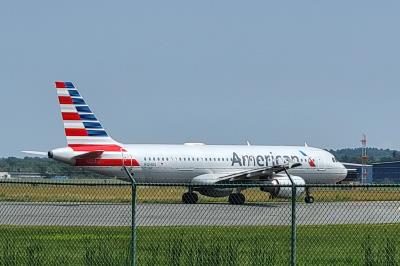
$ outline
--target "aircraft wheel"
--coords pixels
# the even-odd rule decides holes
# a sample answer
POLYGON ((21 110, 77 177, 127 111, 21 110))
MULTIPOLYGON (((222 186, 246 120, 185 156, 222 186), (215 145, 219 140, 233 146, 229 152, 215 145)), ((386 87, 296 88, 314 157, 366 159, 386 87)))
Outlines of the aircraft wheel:
POLYGON ((232 193, 231 195, 230 193, 228 200, 230 204, 235 205, 243 205, 245 202, 245 196, 241 193, 232 193))
POLYGON ((196 193, 192 192, 187 192, 182 195, 182 202, 185 204, 196 204, 198 201, 198 195, 196 193))
POLYGON ((306 196, 305 199, 305 203, 310 204, 314 202, 314 197, 310 196, 306 196))

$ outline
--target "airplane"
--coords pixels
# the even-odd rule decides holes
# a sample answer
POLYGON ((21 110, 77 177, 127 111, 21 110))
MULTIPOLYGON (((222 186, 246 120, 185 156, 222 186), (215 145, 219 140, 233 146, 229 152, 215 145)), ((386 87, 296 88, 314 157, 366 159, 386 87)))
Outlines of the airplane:
MULTIPOLYGON (((211 185, 236 183, 249 184, 258 183, 261 190, 268 193, 273 197, 288 198, 292 196, 290 187, 280 187, 280 185, 291 185, 290 177, 296 185, 315 184, 333 184, 339 182, 347 176, 347 169, 330 153, 322 149, 305 146, 263 146, 251 145, 248 141, 246 145, 207 145, 203 143, 186 143, 179 145, 138 144, 123 144, 114 140, 104 128, 72 82, 55 81, 55 84, 68 146, 51 150, 46 153, 33 151, 23 151, 37 155, 46 155, 50 158, 70 165, 84 168, 108 176, 128 181, 132 175, 136 182, 147 183, 169 183, 185 185, 189 190, 182 195, 182 202, 188 204, 194 204, 198 202, 198 193, 210 197, 228 197, 229 203, 243 205, 246 199, 242 191, 247 188, 217 187, 211 185)), ((296 196, 306 192, 305 203, 313 203, 314 199, 307 187, 298 187, 296 196)))

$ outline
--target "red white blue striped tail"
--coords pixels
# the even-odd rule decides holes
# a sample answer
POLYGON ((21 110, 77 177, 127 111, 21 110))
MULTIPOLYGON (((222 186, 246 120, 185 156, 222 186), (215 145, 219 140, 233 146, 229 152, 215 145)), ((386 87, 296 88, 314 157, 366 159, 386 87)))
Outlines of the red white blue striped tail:
POLYGON ((88 150, 89 147, 93 146, 93 150, 97 150, 100 146, 103 150, 116 151, 120 151, 121 149, 120 145, 109 136, 99 121, 71 82, 66 82, 59 81, 55 82, 58 98, 61 109, 62 118, 64 123, 65 133, 68 145, 75 150, 88 150))

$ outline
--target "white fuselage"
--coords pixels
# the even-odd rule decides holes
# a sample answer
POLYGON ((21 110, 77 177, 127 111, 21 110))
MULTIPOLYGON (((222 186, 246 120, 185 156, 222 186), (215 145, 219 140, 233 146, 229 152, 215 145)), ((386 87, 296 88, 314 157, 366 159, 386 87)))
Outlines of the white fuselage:
MULTIPOLYGON (((288 170, 290 174, 298 176, 304 179, 306 183, 319 184, 334 184, 344 179, 347 174, 346 168, 331 154, 324 150, 316 148, 299 146, 259 146, 237 145, 213 145, 195 144, 173 145, 158 145, 136 144, 134 145, 122 145, 125 151, 117 152, 104 152, 99 160, 120 160, 134 175, 135 181, 140 182, 163 183, 190 184, 195 177, 204 174, 228 174, 291 162, 294 163, 299 162, 301 166, 288 170)), ((122 179, 129 179, 121 165, 94 165, 84 167, 97 172, 122 179)))

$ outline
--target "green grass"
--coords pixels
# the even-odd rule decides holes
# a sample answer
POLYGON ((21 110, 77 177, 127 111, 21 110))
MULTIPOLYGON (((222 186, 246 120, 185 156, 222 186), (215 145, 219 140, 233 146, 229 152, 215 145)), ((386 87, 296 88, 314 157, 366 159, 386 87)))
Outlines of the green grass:
MULTIPOLYGON (((139 265, 288 265, 290 260, 290 227, 284 226, 271 226, 263 227, 247 226, 235 227, 231 226, 217 227, 139 227, 137 233, 138 261, 139 265)), ((28 226, 0 226, 0 265, 128 265, 130 257, 130 230, 126 227, 50 227, 28 226)), ((298 265, 400 265, 400 224, 385 224, 383 225, 335 225, 313 226, 298 226, 298 265)))
MULTIPOLYGON (((78 185, 70 186, 66 185, 42 184, 38 185, 18 183, 12 184, 0 184, 0 201, 15 202, 95 202, 122 203, 127 203, 131 202, 131 188, 127 186, 100 185, 92 186, 78 185)), ((314 189, 312 192, 316 202, 331 202, 335 201, 339 202, 350 201, 400 201, 400 188, 377 188, 356 188, 338 189, 324 188, 314 189)), ((137 203, 181 203, 182 194, 188 190, 184 187, 174 186, 155 187, 157 186, 139 186, 137 193, 137 203)), ((269 199, 269 194, 261 191, 257 188, 252 188, 244 191, 246 198, 246 202, 251 203, 287 202, 289 199, 269 199)), ((212 198, 199 195, 200 203, 228 203, 228 197, 218 198, 212 198)), ((303 202, 303 196, 298 200, 303 202)))
POLYGON ((0 226, 0 265, 123 265, 128 263, 130 255, 129 250, 130 241, 128 228, 84 227, 50 227, 28 226, 0 226))

